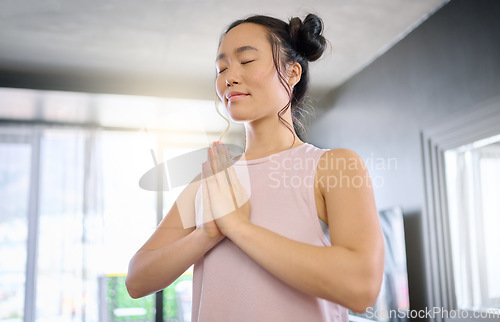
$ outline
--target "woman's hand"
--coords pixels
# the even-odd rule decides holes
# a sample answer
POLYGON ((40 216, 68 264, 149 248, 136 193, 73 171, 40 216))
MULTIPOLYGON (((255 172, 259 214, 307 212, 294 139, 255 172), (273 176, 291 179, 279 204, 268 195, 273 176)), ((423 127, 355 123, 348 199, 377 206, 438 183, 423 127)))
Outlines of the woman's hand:
MULTIPOLYGON (((212 241, 216 243, 220 241, 225 238, 218 227, 213 216, 207 183, 205 171, 202 171, 201 176, 202 205, 202 213, 196 215, 196 223, 197 229, 204 232, 207 237, 212 241)), ((202 167, 205 168, 205 162, 202 167)))
POLYGON ((202 175, 203 204, 204 212, 204 222, 215 219, 216 226, 222 234, 229 237, 230 233, 235 231, 239 224, 249 223, 250 207, 246 191, 239 181, 237 177, 227 148, 223 146, 221 142, 215 142, 208 150, 208 161, 203 164, 202 175))

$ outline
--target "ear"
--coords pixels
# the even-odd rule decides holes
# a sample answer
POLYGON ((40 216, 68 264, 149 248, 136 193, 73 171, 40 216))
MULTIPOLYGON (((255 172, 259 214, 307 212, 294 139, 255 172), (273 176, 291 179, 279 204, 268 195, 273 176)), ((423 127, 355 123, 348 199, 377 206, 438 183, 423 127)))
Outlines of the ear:
POLYGON ((288 85, 292 87, 294 86, 300 81, 302 73, 302 69, 301 65, 297 62, 295 62, 290 65, 289 64, 288 73, 288 77, 289 75, 288 81, 288 85))

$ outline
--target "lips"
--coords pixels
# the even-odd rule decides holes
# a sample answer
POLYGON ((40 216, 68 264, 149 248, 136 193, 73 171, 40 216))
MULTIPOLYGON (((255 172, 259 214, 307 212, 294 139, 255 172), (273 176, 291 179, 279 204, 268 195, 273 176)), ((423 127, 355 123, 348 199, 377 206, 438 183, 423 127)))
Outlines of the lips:
POLYGON ((227 94, 226 97, 229 102, 232 102, 243 98, 249 95, 249 94, 244 93, 240 92, 231 92, 227 94))

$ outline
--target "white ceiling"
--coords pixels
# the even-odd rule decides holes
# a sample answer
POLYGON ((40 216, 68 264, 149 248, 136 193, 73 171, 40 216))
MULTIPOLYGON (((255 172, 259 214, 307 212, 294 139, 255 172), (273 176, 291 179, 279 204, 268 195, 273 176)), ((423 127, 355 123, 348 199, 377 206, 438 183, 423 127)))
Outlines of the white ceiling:
POLYGON ((90 75, 119 75, 124 80, 130 80, 131 93, 149 93, 160 96, 213 100, 215 96, 213 82, 215 77, 214 60, 220 34, 231 21, 253 14, 268 14, 284 19, 294 16, 304 17, 307 12, 317 13, 324 21, 326 38, 332 43, 332 49, 318 62, 311 65, 311 90, 319 97, 348 79, 392 46, 448 0, 323 0, 232 1, 210 0, 150 0, 146 1, 130 0, 66 0, 0 0, 0 69, 25 72, 31 71, 56 73, 84 78, 90 75))

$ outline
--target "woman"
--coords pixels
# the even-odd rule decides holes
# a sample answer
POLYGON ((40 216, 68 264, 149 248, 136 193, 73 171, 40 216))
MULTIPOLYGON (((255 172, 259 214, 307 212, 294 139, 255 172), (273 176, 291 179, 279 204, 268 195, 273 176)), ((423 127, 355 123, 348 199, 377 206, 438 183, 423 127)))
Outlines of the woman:
POLYGON ((297 127, 296 115, 300 114, 308 83, 308 61, 318 60, 325 49, 325 40, 322 35, 322 21, 310 13, 303 21, 295 17, 288 23, 267 16, 255 16, 234 22, 227 30, 220 42, 216 62, 216 91, 233 121, 244 123, 246 132, 246 150, 238 161, 231 160, 227 149, 218 141, 209 149, 208 160, 202 166, 201 180, 195 180, 184 191, 152 236, 131 260, 126 282, 129 293, 134 298, 144 296, 166 287, 195 263, 193 283, 193 321, 347 321, 347 308, 362 313, 375 302, 381 284, 384 258, 383 241, 369 176, 361 158, 349 149, 323 150, 301 140, 291 124, 297 127), (197 218, 197 228, 184 229, 182 223, 186 217, 197 218), (329 227, 329 241, 322 232, 321 225, 329 227))

